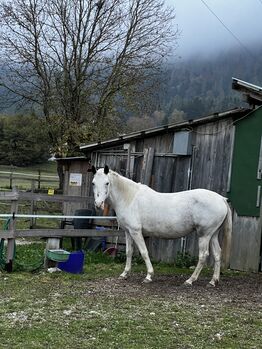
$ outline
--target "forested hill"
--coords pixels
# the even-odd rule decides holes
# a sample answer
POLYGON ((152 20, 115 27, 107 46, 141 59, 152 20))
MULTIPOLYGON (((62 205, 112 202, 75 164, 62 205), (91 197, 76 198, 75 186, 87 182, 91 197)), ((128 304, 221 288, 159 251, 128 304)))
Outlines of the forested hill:
MULTIPOLYGON (((257 85, 262 86, 262 48, 255 47, 250 54, 240 49, 229 52, 228 51, 209 58, 194 57, 186 60, 178 58, 164 67, 163 70, 160 86, 156 103, 152 103, 150 112, 146 111, 141 108, 139 112, 122 113, 120 116, 127 127, 125 132, 146 128, 177 121, 205 116, 214 112, 221 112, 235 107, 246 106, 243 102, 241 94, 232 89, 232 76, 257 85)), ((17 112, 27 114, 30 108, 12 105, 6 108, 6 98, 4 92, 0 89, 1 106, 0 113, 5 114, 16 114, 17 112)))
POLYGON ((195 57, 183 62, 178 60, 168 66, 166 83, 161 98, 162 107, 168 115, 172 114, 174 110, 184 110, 186 118, 193 118, 206 115, 213 112, 219 112, 234 107, 238 107, 243 105, 242 98, 240 94, 232 89, 232 76, 257 85, 262 86, 262 49, 256 49, 252 50, 252 55, 242 51, 235 51, 224 53, 209 59, 195 57))

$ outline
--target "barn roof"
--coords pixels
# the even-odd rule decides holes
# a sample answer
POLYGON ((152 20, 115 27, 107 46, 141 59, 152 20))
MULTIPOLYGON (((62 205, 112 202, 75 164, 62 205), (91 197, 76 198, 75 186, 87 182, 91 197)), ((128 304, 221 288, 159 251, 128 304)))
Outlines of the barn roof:
POLYGON ((190 120, 185 121, 147 129, 126 134, 122 134, 117 137, 103 141, 99 141, 94 143, 88 143, 90 144, 80 146, 80 150, 89 152, 90 151, 96 150, 108 147, 120 145, 134 140, 166 133, 170 131, 187 127, 192 127, 198 125, 216 121, 222 119, 229 117, 241 117, 248 113, 251 110, 244 108, 234 108, 234 109, 219 113, 215 113, 201 118, 190 120))
POLYGON ((243 93, 244 100, 251 105, 258 106, 262 105, 262 87, 255 85, 239 79, 233 77, 232 80, 232 89, 237 90, 243 93))

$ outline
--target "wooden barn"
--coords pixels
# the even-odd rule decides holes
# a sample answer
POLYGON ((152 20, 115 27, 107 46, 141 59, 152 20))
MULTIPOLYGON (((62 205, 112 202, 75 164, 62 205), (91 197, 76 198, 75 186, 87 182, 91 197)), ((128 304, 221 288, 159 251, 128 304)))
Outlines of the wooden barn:
MULTIPOLYGON (((224 112, 212 114, 201 118, 126 134, 105 141, 85 145, 81 147, 83 157, 60 159, 64 169, 64 193, 68 195, 91 196, 92 192, 91 184, 92 176, 90 170, 91 164, 101 168, 106 164, 112 169, 138 182, 144 183, 161 192, 173 192, 197 188, 206 188, 217 192, 229 198, 233 213, 233 236, 230 263, 230 268, 238 270, 251 271, 261 271, 261 226, 262 220, 261 199, 262 189, 262 88, 237 79, 233 79, 233 88, 240 91, 249 103, 249 108, 238 108, 224 112)), ((196 237, 192 234, 184 238, 173 240, 165 240, 150 238, 147 242, 150 255, 155 261, 173 262, 178 252, 188 252, 192 255, 197 255, 198 251, 196 237)), ((64 208, 66 214, 73 214, 79 207, 71 205, 64 208)))

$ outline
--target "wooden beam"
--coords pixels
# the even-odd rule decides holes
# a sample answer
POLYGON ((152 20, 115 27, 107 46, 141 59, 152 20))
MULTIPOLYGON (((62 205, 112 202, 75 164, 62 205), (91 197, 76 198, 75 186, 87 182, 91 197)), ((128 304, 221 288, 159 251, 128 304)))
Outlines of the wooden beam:
MULTIPOLYGON (((94 200, 93 197, 87 197, 63 195, 51 195, 39 193, 21 192, 19 192, 19 199, 24 200, 44 201, 57 202, 67 202, 65 201, 72 202, 76 202, 89 204, 87 203, 93 203, 94 200)), ((1 201, 1 196, 0 199, 1 201)))
POLYGON ((153 165, 155 152, 154 148, 150 147, 151 148, 146 148, 144 151, 144 155, 142 168, 141 173, 141 180, 140 178, 141 183, 148 185, 150 185, 153 165))
POLYGON ((94 200, 93 197, 88 196, 88 197, 75 196, 63 195, 51 195, 39 193, 25 192, 0 192, 0 201, 24 200, 33 201, 39 201, 60 202, 76 202, 81 203, 92 204, 94 200))
MULTIPOLYGON (((15 248, 15 240, 14 238, 16 226, 16 221, 15 219, 11 219, 9 223, 9 226, 10 236, 13 236, 7 239, 7 245, 6 264, 6 268, 7 272, 12 272, 13 265, 13 261, 15 248)), ((18 210, 18 200, 12 200, 11 203, 11 213, 15 214, 18 210)), ((16 192, 14 191, 13 191, 14 193, 16 192)))
POLYGON ((0 230, 0 239, 4 238, 2 239, 13 238, 14 236, 14 234, 8 230, 0 230))
POLYGON ((0 201, 7 201, 18 200, 19 196, 19 193, 17 192, 0 192, 0 201))
MULTIPOLYGON (((124 231, 120 230, 113 230, 107 229, 103 230, 89 229, 26 229, 22 230, 16 230, 14 235, 12 236, 16 238, 25 237, 99 237, 110 236, 114 237, 119 236, 123 236, 124 238, 124 231)), ((6 233, 8 232, 4 231, 0 231, 0 237, 3 235, 3 237, 8 237, 7 234, 2 234, 3 232, 6 233)))

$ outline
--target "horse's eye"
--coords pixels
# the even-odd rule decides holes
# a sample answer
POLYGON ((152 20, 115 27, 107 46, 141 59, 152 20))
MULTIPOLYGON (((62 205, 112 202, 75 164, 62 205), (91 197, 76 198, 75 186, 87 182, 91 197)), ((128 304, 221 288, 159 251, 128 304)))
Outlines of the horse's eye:
POLYGON ((92 181, 92 185, 94 186, 95 185, 92 181))
POLYGON ((109 182, 107 182, 106 185, 107 187, 109 184, 109 182))

